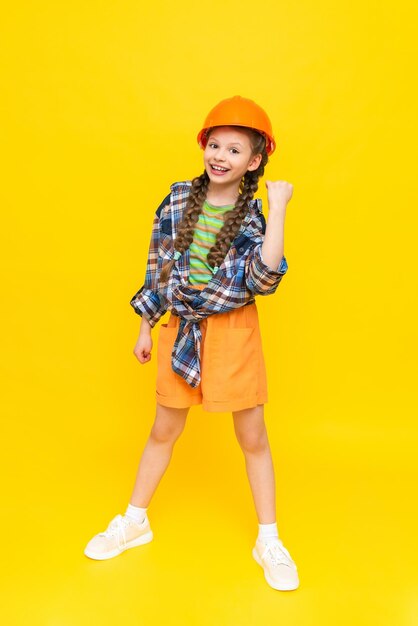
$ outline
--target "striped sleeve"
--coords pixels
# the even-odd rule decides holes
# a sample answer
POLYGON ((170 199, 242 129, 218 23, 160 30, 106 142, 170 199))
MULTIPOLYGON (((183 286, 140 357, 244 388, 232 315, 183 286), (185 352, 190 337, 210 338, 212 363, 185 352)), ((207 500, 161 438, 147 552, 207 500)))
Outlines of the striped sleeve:
POLYGON ((268 295, 274 293, 288 268, 287 262, 285 256, 283 256, 277 269, 274 269, 265 264, 262 257, 261 249, 262 243, 258 243, 251 251, 246 260, 245 273, 246 284, 249 290, 255 294, 260 295, 268 295))
POLYGON ((154 216, 148 254, 144 283, 131 299, 130 303, 136 313, 141 316, 145 316, 152 328, 167 310, 163 305, 157 289, 158 283, 158 252, 160 237, 160 219, 161 213, 164 208, 170 201, 170 193, 163 201, 158 208, 154 216))

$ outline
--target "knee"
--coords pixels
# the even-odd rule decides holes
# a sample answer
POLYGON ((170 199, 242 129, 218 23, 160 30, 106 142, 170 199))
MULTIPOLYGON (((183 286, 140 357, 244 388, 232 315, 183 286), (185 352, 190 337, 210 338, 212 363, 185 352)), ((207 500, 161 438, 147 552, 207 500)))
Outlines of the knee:
POLYGON ((153 425, 150 433, 150 437, 154 442, 159 443, 174 443, 180 435, 184 428, 184 424, 174 423, 162 423, 156 420, 153 425))
POLYGON ((268 447, 268 441, 267 434, 265 429, 250 429, 243 432, 236 433, 239 444, 243 451, 251 453, 256 453, 265 451, 268 447))

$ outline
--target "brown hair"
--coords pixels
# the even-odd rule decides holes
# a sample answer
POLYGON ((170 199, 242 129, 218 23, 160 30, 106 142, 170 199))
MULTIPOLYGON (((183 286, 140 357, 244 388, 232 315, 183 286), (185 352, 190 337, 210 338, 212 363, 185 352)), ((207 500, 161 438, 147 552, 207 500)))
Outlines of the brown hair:
MULTIPOLYGON (((224 214, 224 223, 217 236, 215 243, 210 249, 207 256, 208 263, 211 267, 220 266, 238 232, 242 222, 249 209, 249 204, 258 188, 258 180, 264 175, 264 168, 268 161, 268 156, 266 150, 266 140, 260 133, 252 129, 246 127, 241 129, 247 131, 249 135, 253 156, 261 153, 262 157, 259 167, 253 171, 247 171, 240 183, 239 189, 240 193, 234 208, 224 214)), ((181 255, 187 250, 193 241, 194 230, 203 206, 207 193, 209 178, 205 169, 201 175, 193 179, 183 218, 178 227, 177 235, 174 242, 174 247, 181 255)), ((161 283, 167 281, 175 261, 173 258, 163 266, 160 276, 161 283)), ((207 130, 207 137, 215 127, 207 130)))

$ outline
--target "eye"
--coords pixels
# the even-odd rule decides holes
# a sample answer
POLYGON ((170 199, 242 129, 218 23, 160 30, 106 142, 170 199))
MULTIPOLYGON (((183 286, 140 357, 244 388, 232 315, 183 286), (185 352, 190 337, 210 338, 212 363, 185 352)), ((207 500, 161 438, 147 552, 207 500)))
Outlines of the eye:
POLYGON ((230 149, 234 152, 232 153, 239 154, 239 151, 236 149, 234 148, 230 149))
POLYGON ((210 143, 209 146, 210 147, 215 147, 218 145, 214 143, 210 143))

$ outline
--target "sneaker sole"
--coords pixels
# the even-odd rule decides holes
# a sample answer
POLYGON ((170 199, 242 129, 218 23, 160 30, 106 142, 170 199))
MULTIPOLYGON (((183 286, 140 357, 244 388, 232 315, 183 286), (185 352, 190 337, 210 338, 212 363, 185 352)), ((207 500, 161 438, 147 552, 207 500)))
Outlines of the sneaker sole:
POLYGON ((115 557, 119 555, 128 549, 143 545, 152 541, 153 537, 153 531, 148 531, 148 532, 135 539, 128 542, 125 546, 106 553, 98 554, 92 552, 86 548, 83 553, 88 557, 95 560, 104 560, 109 559, 115 557))
POLYGON ((284 591, 288 591, 295 590, 299 587, 299 583, 294 584, 290 583, 285 583, 281 584, 273 581, 270 577, 267 571, 265 570, 261 560, 255 547, 254 547, 252 551, 252 555, 255 560, 263 569, 265 578, 269 585, 273 588, 277 590, 284 591))

